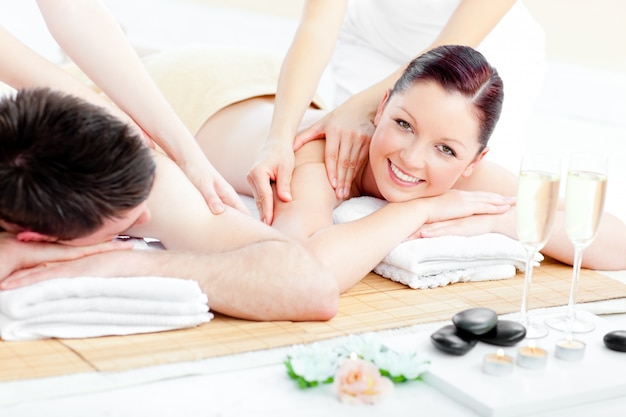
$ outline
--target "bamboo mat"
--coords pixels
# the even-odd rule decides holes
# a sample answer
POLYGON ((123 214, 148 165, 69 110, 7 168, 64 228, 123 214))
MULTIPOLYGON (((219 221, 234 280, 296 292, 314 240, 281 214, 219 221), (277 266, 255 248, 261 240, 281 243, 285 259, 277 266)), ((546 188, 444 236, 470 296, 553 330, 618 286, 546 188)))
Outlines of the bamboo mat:
MULTIPOLYGON (((417 324, 448 320, 457 312, 471 307, 487 306, 502 314, 519 311, 521 300, 523 276, 520 272, 513 279, 470 283, 459 283, 433 289, 415 290, 371 273, 361 282, 341 297, 338 316, 327 322, 254 322, 217 315, 214 320, 196 328, 158 333, 85 339, 61 339, 15 342, 0 341, 0 381, 11 381, 85 372, 119 371, 148 366, 195 360, 312 342, 354 333, 399 328, 417 324)), ((569 293, 571 268, 546 258, 540 268, 535 268, 529 300, 529 309, 566 305, 569 293)), ((589 270, 582 270, 577 299, 581 303, 626 297, 626 285, 589 270)))

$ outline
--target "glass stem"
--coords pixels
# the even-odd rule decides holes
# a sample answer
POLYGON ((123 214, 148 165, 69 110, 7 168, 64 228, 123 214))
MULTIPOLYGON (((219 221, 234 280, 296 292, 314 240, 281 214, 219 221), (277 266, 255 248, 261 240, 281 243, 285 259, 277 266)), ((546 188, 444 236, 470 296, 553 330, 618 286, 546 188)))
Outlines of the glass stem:
POLYGON ((527 300, 531 283, 532 277, 534 257, 535 252, 527 249, 527 256, 525 272, 521 306, 520 317, 520 323, 527 328, 529 324, 527 300))
POLYGON ((574 257, 574 261, 572 271, 572 276, 570 292, 568 304, 567 309, 567 321, 566 330, 569 334, 572 330, 576 319, 576 309, 575 309, 577 289, 578 285, 583 253, 585 248, 579 245, 575 245, 574 257))

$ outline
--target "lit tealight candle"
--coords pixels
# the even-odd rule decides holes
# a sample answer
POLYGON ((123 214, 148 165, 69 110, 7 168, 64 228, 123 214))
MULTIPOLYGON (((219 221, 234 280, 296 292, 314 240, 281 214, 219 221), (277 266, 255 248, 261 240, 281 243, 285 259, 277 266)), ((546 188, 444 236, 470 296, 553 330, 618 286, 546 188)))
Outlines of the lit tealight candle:
POLYGON ((528 346, 519 348, 517 358, 517 364, 522 367, 530 369, 540 369, 546 366, 548 354, 546 350, 535 346, 534 340, 531 340, 528 346))
POLYGON ((505 355, 503 349, 498 349, 495 354, 486 354, 483 359, 483 363, 482 368, 483 372, 490 375, 501 376, 510 374, 513 370, 513 359, 511 356, 505 355))
POLYGON ((584 342, 577 340, 573 340, 571 335, 568 335, 565 339, 557 340, 556 345, 555 356, 560 359, 568 361, 579 361, 583 359, 586 345, 584 342))

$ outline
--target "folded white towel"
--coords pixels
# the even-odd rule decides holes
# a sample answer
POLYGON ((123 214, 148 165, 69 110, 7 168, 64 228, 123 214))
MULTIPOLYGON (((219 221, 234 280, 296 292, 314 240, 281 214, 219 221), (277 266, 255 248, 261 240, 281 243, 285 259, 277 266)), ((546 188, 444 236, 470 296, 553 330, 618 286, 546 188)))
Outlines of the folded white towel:
POLYGON ((60 278, 46 281, 12 290, 0 291, 0 337, 5 340, 29 340, 47 338, 80 338, 153 332, 193 327, 211 320, 213 316, 209 309, 206 297, 196 281, 162 277, 107 278, 94 277, 60 278))
MULTIPOLYGON (((415 239, 403 242, 393 249, 373 271, 378 274, 416 289, 432 288, 458 282, 506 279, 515 276, 517 269, 524 270, 526 256, 525 251, 520 242, 501 234, 489 233, 475 236, 446 236, 431 238, 415 239)), ((357 197, 346 201, 334 210, 334 223, 343 223, 355 220, 372 213, 387 204, 384 200, 371 197, 357 197)), ((538 253, 535 259, 536 266, 544 257, 538 253)))

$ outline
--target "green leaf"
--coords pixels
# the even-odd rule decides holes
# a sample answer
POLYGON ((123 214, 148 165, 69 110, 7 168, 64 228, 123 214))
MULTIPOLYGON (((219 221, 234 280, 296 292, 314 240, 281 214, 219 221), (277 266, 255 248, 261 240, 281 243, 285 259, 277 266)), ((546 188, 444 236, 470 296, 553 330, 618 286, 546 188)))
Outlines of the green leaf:
POLYGON ((421 375, 415 378, 411 379, 406 378, 404 375, 398 375, 392 376, 387 370, 381 369, 380 370, 380 374, 388 378, 394 383, 402 383, 413 380, 414 381, 418 380, 422 380, 422 379, 421 375))
MULTIPOLYGON (((315 387, 321 384, 317 381, 308 381, 303 377, 295 373, 292 366, 291 362, 288 360, 284 362, 287 369, 287 373, 289 377, 295 380, 300 388, 303 389, 315 387)), ((334 378, 332 376, 320 383, 324 384, 328 384, 333 382, 334 378)))

